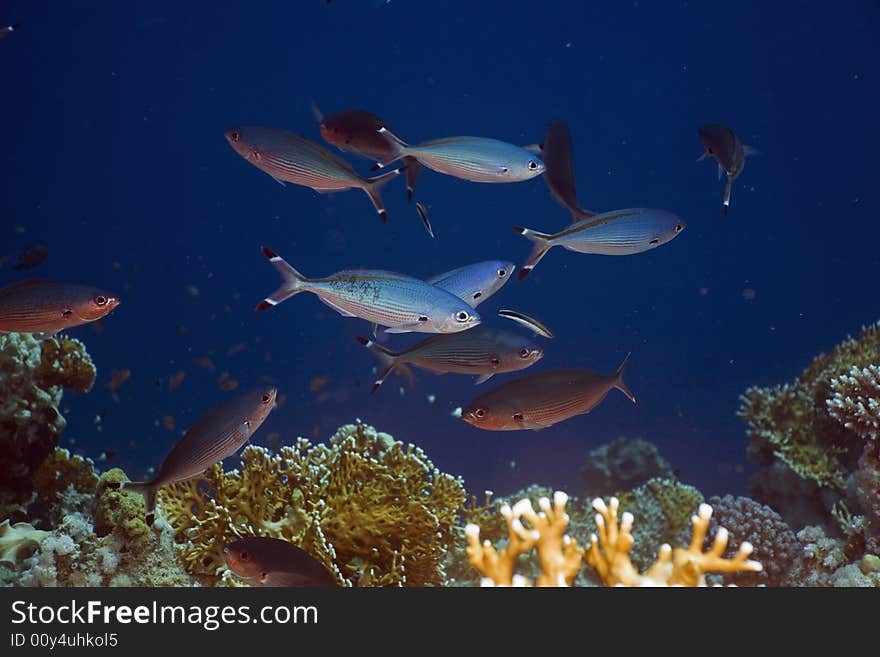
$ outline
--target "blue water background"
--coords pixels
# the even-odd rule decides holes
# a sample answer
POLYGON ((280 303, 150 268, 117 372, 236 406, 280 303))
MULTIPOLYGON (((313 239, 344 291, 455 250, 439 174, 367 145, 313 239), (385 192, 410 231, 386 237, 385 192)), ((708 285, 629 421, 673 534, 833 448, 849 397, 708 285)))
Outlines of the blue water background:
MULTIPOLYGON (((121 293, 124 303, 101 327, 76 329, 99 366, 99 383, 89 395, 66 395, 62 407, 70 423, 61 443, 94 457, 107 448, 133 478, 157 464, 185 427, 224 398, 215 377, 224 369, 244 386, 268 376, 287 398, 254 438, 258 445, 274 432, 287 444, 298 435, 321 438, 357 417, 425 450, 440 469, 464 476, 469 489, 507 493, 534 481, 579 493, 579 467, 587 451, 617 436, 646 438, 704 493, 744 492, 749 471, 744 425, 734 414, 744 388, 791 380, 819 353, 880 316, 880 267, 877 181, 880 11, 876 2, 402 2, 303 1, 292 3, 2 3, 0 22, 21 22, 20 30, 0 43, 1 190, 0 253, 13 255, 36 241, 50 246, 49 260, 32 274, 99 285, 121 293), (636 407, 615 391, 593 412, 539 432, 483 432, 456 420, 449 412, 510 376, 474 388, 470 378, 420 372, 414 388, 393 377, 376 396, 369 394, 374 358, 354 340, 369 329, 363 320, 341 318, 307 294, 291 299, 270 313, 256 314, 252 306, 279 283, 258 247, 268 244, 308 276, 320 276, 351 266, 386 268, 424 277, 484 258, 508 258, 520 264, 531 246, 511 226, 553 231, 567 223, 568 213, 551 199, 543 179, 511 185, 479 185, 425 171, 416 194, 429 207, 437 238, 429 240, 397 180, 383 190, 390 221, 383 226, 360 190, 329 196, 293 185, 283 188, 233 153, 222 132, 242 123, 281 127, 321 140, 309 104, 312 99, 326 112, 358 107, 376 112, 409 142, 468 133, 524 144, 541 141, 548 120, 564 120, 573 134, 580 202, 595 211, 638 206, 665 208, 684 217, 688 229, 672 243, 638 256, 613 258, 552 251, 525 282, 514 281, 478 309, 491 325, 516 328, 494 312, 508 307, 538 316, 557 332, 537 370, 576 366, 611 372, 633 351, 627 382, 640 401, 636 407), (706 121, 724 123, 759 150, 734 186, 730 216, 724 218, 714 164, 694 162, 701 150, 695 129, 706 121), (113 369, 133 372, 114 403, 105 387, 113 369), (212 375, 193 362, 207 354, 218 366, 212 375), (183 369, 183 385, 171 392, 167 379, 183 369), (330 378, 323 390, 309 390, 315 377, 330 378), (162 427, 162 416, 175 418, 175 432, 162 427)), ((0 285, 22 278, 8 267, 0 271, 0 285)), ((407 336, 393 336, 391 346, 411 343, 407 336)), ((348 158, 364 173, 369 162, 348 158)))

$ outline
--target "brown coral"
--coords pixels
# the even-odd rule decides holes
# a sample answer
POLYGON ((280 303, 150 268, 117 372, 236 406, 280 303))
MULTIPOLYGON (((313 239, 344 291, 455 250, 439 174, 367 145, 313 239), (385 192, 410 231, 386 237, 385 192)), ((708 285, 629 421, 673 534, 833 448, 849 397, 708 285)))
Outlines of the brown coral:
POLYGON ((209 583, 216 582, 223 570, 222 547, 239 536, 258 535, 285 539, 309 551, 331 571, 342 585, 442 585, 446 578, 440 561, 453 538, 453 524, 466 496, 460 480, 439 472, 420 448, 400 442, 362 423, 344 426, 324 445, 313 445, 304 438, 274 454, 263 448, 251 446, 242 451, 240 468, 225 473, 219 465, 206 472, 202 482, 187 482, 162 489, 158 503, 183 544, 181 555, 189 571, 209 583))
POLYGON ((526 578, 515 576, 516 561, 518 557, 536 547, 542 571, 536 582, 539 587, 571 586, 581 567, 583 551, 573 539, 565 533, 570 520, 564 509, 569 497, 561 491, 554 492, 552 507, 549 498, 543 496, 539 501, 540 512, 536 512, 528 499, 521 500, 512 507, 504 504, 499 511, 507 524, 509 535, 507 546, 498 551, 489 540, 480 541, 480 527, 475 524, 468 524, 465 529, 468 544, 466 552, 471 565, 481 573, 485 586, 526 586, 531 584, 526 578))
POLYGON ((89 392, 93 387, 96 377, 96 368, 83 343, 76 339, 63 336, 43 340, 40 363, 34 373, 34 380, 40 387, 45 388, 56 386, 79 392, 89 392))
POLYGON ((586 555, 586 562, 594 568, 607 586, 706 586, 705 574, 711 572, 761 571, 761 563, 748 560, 753 548, 747 543, 742 543, 737 553, 730 559, 722 558, 728 542, 728 531, 722 527, 716 532, 713 544, 708 552, 703 553, 703 544, 713 510, 708 504, 701 504, 697 515, 692 516, 693 538, 689 547, 672 549, 667 543, 660 547, 657 560, 644 574, 639 574, 630 560, 629 552, 634 542, 632 535, 633 515, 625 512, 618 524, 618 500, 612 497, 607 506, 601 498, 596 498, 593 503, 598 534, 591 537, 591 544, 586 555))

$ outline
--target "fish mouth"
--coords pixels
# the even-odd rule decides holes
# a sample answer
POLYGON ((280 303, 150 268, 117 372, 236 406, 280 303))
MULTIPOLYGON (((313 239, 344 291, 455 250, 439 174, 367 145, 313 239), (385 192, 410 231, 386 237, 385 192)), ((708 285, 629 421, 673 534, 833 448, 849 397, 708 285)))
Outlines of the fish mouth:
POLYGON ((543 358, 544 354, 543 350, 539 349, 535 349, 530 352, 530 356, 535 360, 533 361, 537 361, 543 358))

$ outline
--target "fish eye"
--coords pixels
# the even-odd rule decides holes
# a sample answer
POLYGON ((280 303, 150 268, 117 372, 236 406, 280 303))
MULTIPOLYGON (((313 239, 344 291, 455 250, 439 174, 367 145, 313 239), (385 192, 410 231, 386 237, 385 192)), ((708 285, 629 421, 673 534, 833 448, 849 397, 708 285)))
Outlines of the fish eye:
POLYGON ((456 321, 463 322, 467 321, 470 317, 469 313, 468 313, 464 311, 461 311, 455 314, 456 321))
POLYGON ((525 347, 521 349, 519 353, 522 358, 526 358, 530 354, 530 350, 529 349, 525 347))
POLYGON ((229 134, 233 142, 238 142, 240 139, 240 133, 237 131, 233 131, 229 134))
POLYGON ((509 172, 509 169, 506 167, 502 167, 500 170, 502 174, 505 174, 509 172))
POLYGON ((513 419, 516 421, 521 422, 525 419, 522 413, 517 413, 513 415, 513 419))
POLYGON ((537 169, 538 168, 538 164, 534 160, 530 160, 528 163, 528 168, 533 171, 537 169))
POLYGON ((271 396, 267 393, 263 393, 261 399, 263 404, 267 404, 271 400, 271 396))
POLYGON ((107 304, 108 300, 104 295, 98 295, 94 300, 97 306, 103 306, 107 304))
POLYGON ((500 365, 500 359, 496 356, 492 356, 490 360, 490 361, 492 365, 496 366, 500 365))
POLYGON ((674 227, 675 232, 679 232, 683 229, 683 225, 681 223, 677 223, 679 224, 676 224, 675 229, 674 227))
POLYGON ((239 559, 244 562, 246 562, 250 560, 250 555, 248 551, 244 550, 239 553, 239 559))
POLYGON ((507 274, 506 270, 502 268, 497 271, 497 275, 501 278, 503 278, 507 274))
POLYGON ((474 415, 478 418, 482 418, 484 417, 486 413, 485 409, 481 408, 479 408, 475 410, 474 415))
POLYGON ((419 316, 418 319, 419 322, 427 322, 429 318, 426 316, 419 316))

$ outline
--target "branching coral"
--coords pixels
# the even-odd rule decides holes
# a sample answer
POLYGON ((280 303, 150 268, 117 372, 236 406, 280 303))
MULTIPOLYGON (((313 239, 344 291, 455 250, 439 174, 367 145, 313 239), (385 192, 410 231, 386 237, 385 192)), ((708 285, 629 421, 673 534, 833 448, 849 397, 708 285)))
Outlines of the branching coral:
POLYGON ((7 519, 0 523, 0 562, 15 566, 24 553, 36 549, 49 533, 45 531, 38 530, 28 523, 21 523, 11 524, 7 519))
POLYGON ((541 565, 542 571, 536 582, 538 587, 570 586, 577 575, 582 563, 583 550, 566 532, 570 520, 564 508, 569 498, 564 492, 554 492, 552 507, 549 498, 543 496, 539 501, 540 512, 536 513, 529 499, 522 499, 512 507, 504 504, 499 511, 507 524, 509 536, 507 546, 498 551, 489 540, 480 541, 480 527, 475 524, 468 524, 465 529, 468 545, 466 551, 470 562, 483 576, 483 586, 528 586, 530 582, 514 572, 518 556, 536 548, 541 565))
POLYGON ((36 383, 34 375, 41 363, 41 344, 29 334, 8 333, 0 336, 0 451, 3 455, 4 465, 0 470, 0 491, 13 498, 30 495, 31 479, 34 471, 52 451, 67 423, 57 409, 62 395, 62 388, 50 386, 45 390, 36 383))
POLYGON ((307 550, 328 568, 342 585, 441 585, 446 581, 441 559, 452 540, 455 518, 466 498, 461 480, 439 472, 420 448, 399 442, 365 424, 345 425, 324 445, 313 445, 302 437, 276 454, 252 445, 242 452, 240 468, 225 473, 219 465, 208 471, 201 482, 187 482, 162 489, 158 503, 182 544, 181 555, 189 571, 207 583, 216 583, 224 568, 221 548, 235 537, 255 535, 283 538, 307 550))
POLYGON ((831 379, 832 398, 826 401, 829 415, 848 429, 865 439, 877 439, 880 435, 880 368, 876 365, 869 365, 860 369, 855 365, 846 373, 831 379))
POLYGON ((96 377, 96 368, 82 341, 64 336, 44 340, 41 345, 41 356, 40 363, 34 372, 34 381, 42 388, 46 389, 53 386, 58 386, 80 392, 89 392, 93 387, 96 377))
POLYGON ((594 568, 607 586, 706 586, 705 573, 714 572, 761 571, 761 563, 747 559, 753 550, 750 544, 744 542, 732 559, 723 558, 729 538, 727 530, 722 527, 717 531, 712 545, 708 552, 703 552, 703 544, 713 510, 708 504, 701 504, 697 515, 692 516, 693 536, 690 547, 672 549, 667 543, 660 547, 657 560, 644 574, 639 574, 629 558, 629 552, 634 543, 632 532, 633 514, 626 512, 618 524, 618 498, 611 498, 608 505, 600 498, 593 500, 593 506, 597 513, 595 518, 598 534, 591 537, 591 544, 586 555, 586 562, 594 568))
POLYGON ((749 449, 753 459, 760 460, 770 455, 784 462, 801 477, 813 480, 820 486, 842 490, 860 448, 858 436, 835 420, 829 412, 827 401, 834 398, 832 381, 855 368, 859 370, 880 362, 880 322, 863 329, 858 339, 849 338, 827 355, 820 354, 793 384, 768 388, 751 387, 741 398, 739 413, 748 423, 752 444, 749 449))

